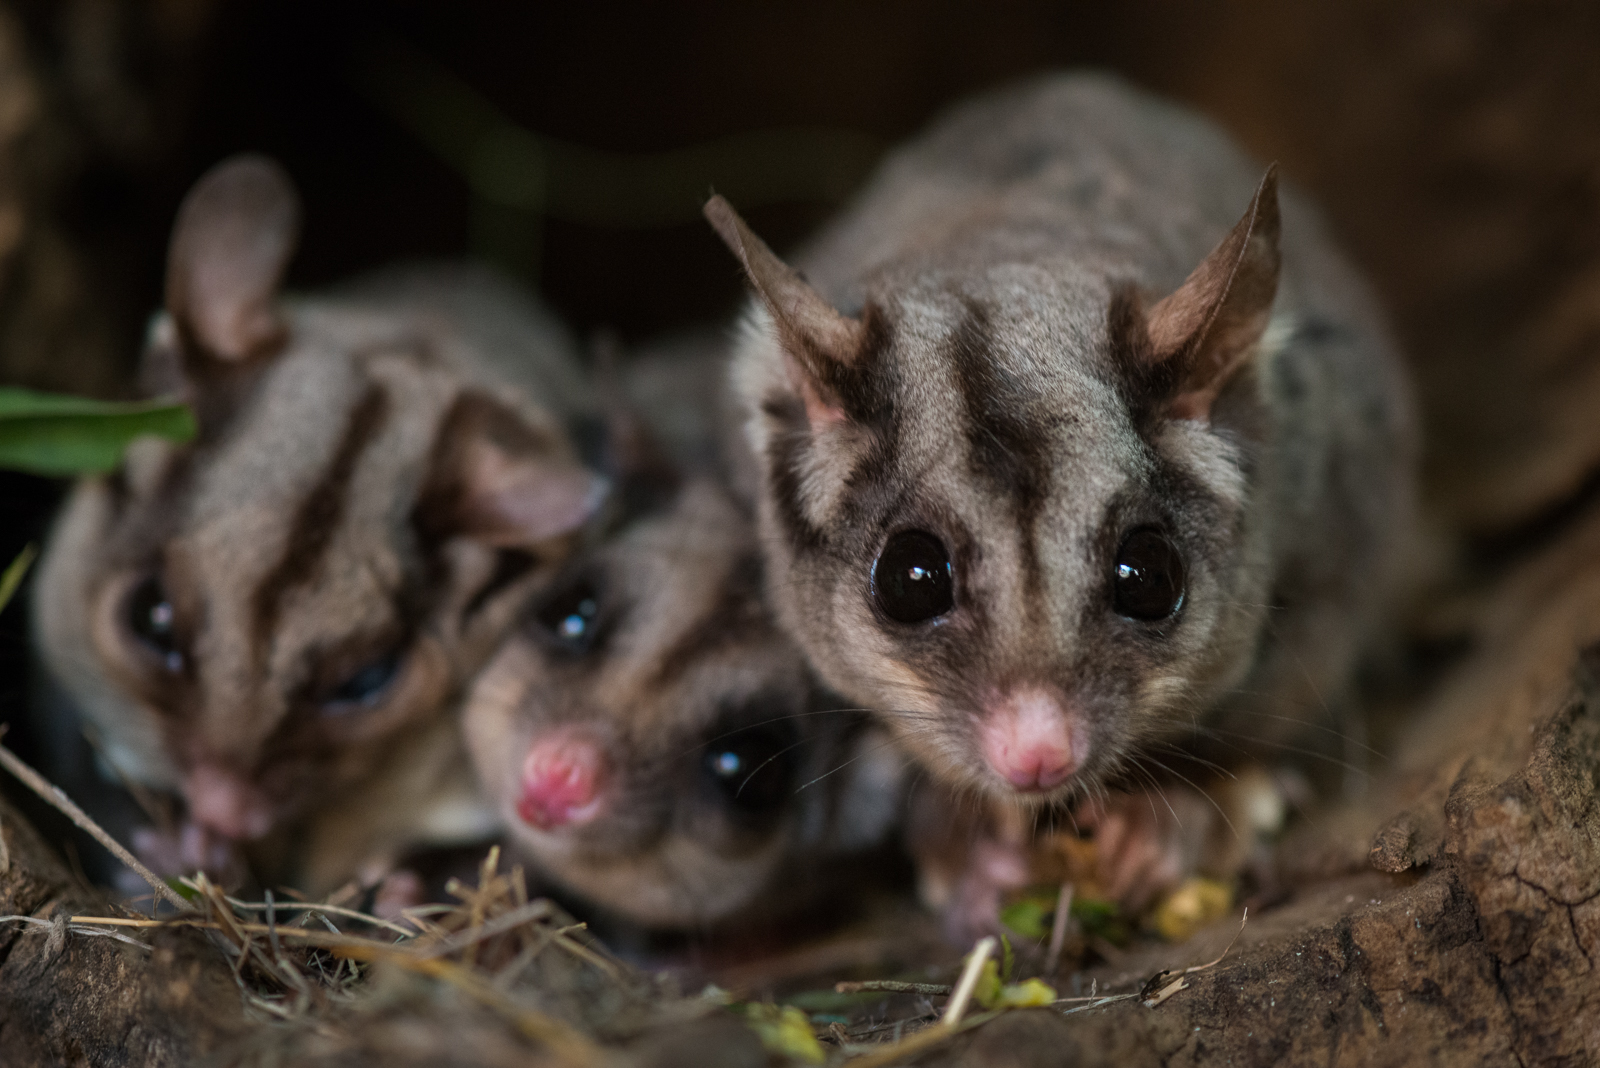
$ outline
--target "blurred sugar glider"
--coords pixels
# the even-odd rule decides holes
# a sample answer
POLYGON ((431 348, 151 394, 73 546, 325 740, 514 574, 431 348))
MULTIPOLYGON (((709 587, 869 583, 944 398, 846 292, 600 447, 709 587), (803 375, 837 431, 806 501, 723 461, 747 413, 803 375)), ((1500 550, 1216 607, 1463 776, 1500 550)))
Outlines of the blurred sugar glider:
POLYGON ((55 527, 42 569, 35 632, 45 660, 87 718, 104 756, 128 782, 182 793, 188 812, 176 864, 190 869, 297 820, 297 878, 313 892, 349 875, 356 864, 410 844, 490 831, 449 709, 531 592, 557 569, 606 493, 606 482, 580 465, 567 439, 567 423, 593 406, 566 332, 527 296, 488 272, 467 267, 395 270, 318 297, 282 297, 277 290, 298 233, 298 201, 287 176, 269 159, 240 155, 215 166, 190 191, 177 216, 169 253, 165 311, 154 319, 140 371, 150 392, 177 394, 195 407, 201 432, 192 445, 136 441, 119 471, 80 482, 55 527))
POLYGON ((467 700, 463 723, 474 763, 510 829, 513 843, 544 875, 628 923, 659 929, 691 929, 768 917, 811 900, 842 872, 844 859, 882 843, 898 815, 901 758, 881 730, 819 687, 796 646, 779 632, 762 600, 760 562, 751 521, 716 483, 699 478, 684 485, 666 509, 635 521, 610 542, 584 555, 538 600, 479 677, 467 700))
POLYGON ((1209 123, 1103 75, 1050 76, 961 106, 886 161, 864 192, 788 267, 717 197, 706 214, 741 262, 755 292, 733 371, 760 477, 759 521, 776 611, 830 686, 876 709, 937 781, 997 803, 1003 821, 1072 801, 1079 819, 1099 824, 1103 874, 1126 902, 1146 898, 1196 866, 1210 803, 1179 803, 1189 789, 1151 776, 1180 756, 1235 762, 1242 751, 1264 756, 1343 697, 1355 659, 1403 582, 1413 521, 1417 439, 1409 386, 1373 301, 1303 202, 1279 188, 1209 123))

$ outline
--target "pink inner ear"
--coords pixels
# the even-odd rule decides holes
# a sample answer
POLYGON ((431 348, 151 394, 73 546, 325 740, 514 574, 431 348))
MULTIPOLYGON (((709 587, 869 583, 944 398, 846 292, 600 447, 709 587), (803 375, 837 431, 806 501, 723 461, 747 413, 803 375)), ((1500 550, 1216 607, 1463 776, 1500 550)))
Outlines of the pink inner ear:
POLYGON ((480 443, 472 451, 468 496, 463 517, 464 531, 498 546, 528 545, 577 530, 594 516, 609 495, 610 483, 602 477, 565 461, 541 458, 511 457, 489 443, 480 443))
POLYGON ((818 386, 791 355, 785 349, 784 361, 790 384, 803 401, 808 422, 814 429, 843 422, 847 418, 842 408, 837 404, 824 400, 818 386))
POLYGON ((275 306, 277 289, 298 238, 299 203, 289 178, 276 163, 264 157, 245 155, 231 158, 213 168, 197 182, 180 207, 169 250, 166 302, 174 318, 187 326, 209 355, 226 360, 244 360, 280 338, 285 327, 275 306))

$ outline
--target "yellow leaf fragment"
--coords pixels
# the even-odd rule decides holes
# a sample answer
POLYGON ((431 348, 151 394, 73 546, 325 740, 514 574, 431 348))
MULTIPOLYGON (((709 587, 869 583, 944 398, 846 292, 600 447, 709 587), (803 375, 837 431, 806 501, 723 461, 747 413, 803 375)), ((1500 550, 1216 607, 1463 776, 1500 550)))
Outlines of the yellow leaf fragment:
POLYGON ((1196 876, 1186 880, 1157 905, 1151 916, 1152 925, 1163 938, 1171 942, 1186 941, 1202 928, 1230 912, 1232 907, 1232 889, 1226 884, 1212 879, 1196 876))
POLYGON ((1057 998, 1057 991, 1037 977, 1020 983, 1006 985, 1000 991, 992 1008, 1016 1008, 1039 1007, 1052 1004, 1057 998))
POLYGON ((770 1052, 808 1063, 819 1064, 825 1061, 826 1055, 811 1027, 809 1017, 801 1010, 793 1006, 779 1006, 762 1003, 754 1003, 746 1006, 746 1019, 765 1047, 770 1052))

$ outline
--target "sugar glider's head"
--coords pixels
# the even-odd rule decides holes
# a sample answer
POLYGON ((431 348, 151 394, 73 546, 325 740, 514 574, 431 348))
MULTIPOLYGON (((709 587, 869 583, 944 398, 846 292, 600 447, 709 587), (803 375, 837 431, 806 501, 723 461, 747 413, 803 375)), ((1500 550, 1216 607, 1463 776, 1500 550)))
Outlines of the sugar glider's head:
MULTIPOLYGON (((201 178, 181 207, 170 247, 165 311, 154 321, 142 371, 153 392, 178 396, 194 406, 201 432, 192 444, 136 441, 119 471, 79 483, 52 537, 37 599, 39 641, 47 660, 87 714, 104 754, 127 780, 182 792, 193 821, 228 839, 253 839, 381 770, 390 741, 426 717, 438 714, 489 651, 531 588, 558 568, 605 487, 576 461, 557 410, 479 371, 448 318, 372 299, 285 300, 277 289, 297 236, 295 191, 277 165, 260 157, 236 157, 201 178)), ((548 360, 572 360, 560 332, 548 333, 548 360)))
POLYGON ((1279 276, 1275 179, 1269 172, 1243 218, 1176 290, 1160 295, 1105 264, 1076 261, 1070 250, 943 248, 875 266, 859 280, 860 306, 840 311, 765 247, 724 201, 712 200, 706 214, 743 264, 757 296, 733 369, 761 479, 761 531, 775 603, 829 685, 882 713, 912 753, 946 784, 1035 806, 1091 790, 1121 768, 1136 747, 1187 721, 1248 668, 1265 599, 1248 501, 1262 420, 1252 361, 1262 346, 1279 276))
POLYGON ((718 487, 692 481, 667 511, 629 525, 615 540, 582 557, 538 600, 477 680, 465 706, 464 723, 474 764, 519 847, 548 877, 628 921, 654 928, 696 928, 791 905, 820 883, 828 861, 880 839, 895 811, 898 762, 881 738, 871 743, 863 717, 844 710, 815 683, 798 648, 780 634, 762 602, 759 558, 750 524, 718 487))

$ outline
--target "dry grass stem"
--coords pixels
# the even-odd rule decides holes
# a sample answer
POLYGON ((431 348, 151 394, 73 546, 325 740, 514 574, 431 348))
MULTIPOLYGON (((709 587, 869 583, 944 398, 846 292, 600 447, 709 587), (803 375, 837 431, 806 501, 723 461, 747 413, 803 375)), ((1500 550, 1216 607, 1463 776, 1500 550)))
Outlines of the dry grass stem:
POLYGON ((963 972, 956 986, 941 1022, 948 1027, 954 1027, 960 1023, 985 964, 996 948, 997 940, 992 936, 986 936, 978 941, 968 958, 963 972))
MULTIPOLYGON (((76 825, 91 835, 121 862, 136 873, 150 885, 155 894, 181 911, 189 911, 191 907, 187 901, 118 842, 67 797, 61 789, 53 785, 0 743, 0 763, 45 801, 63 813, 76 825)), ((4 734, 6 725, 0 725, 0 739, 4 734)))

